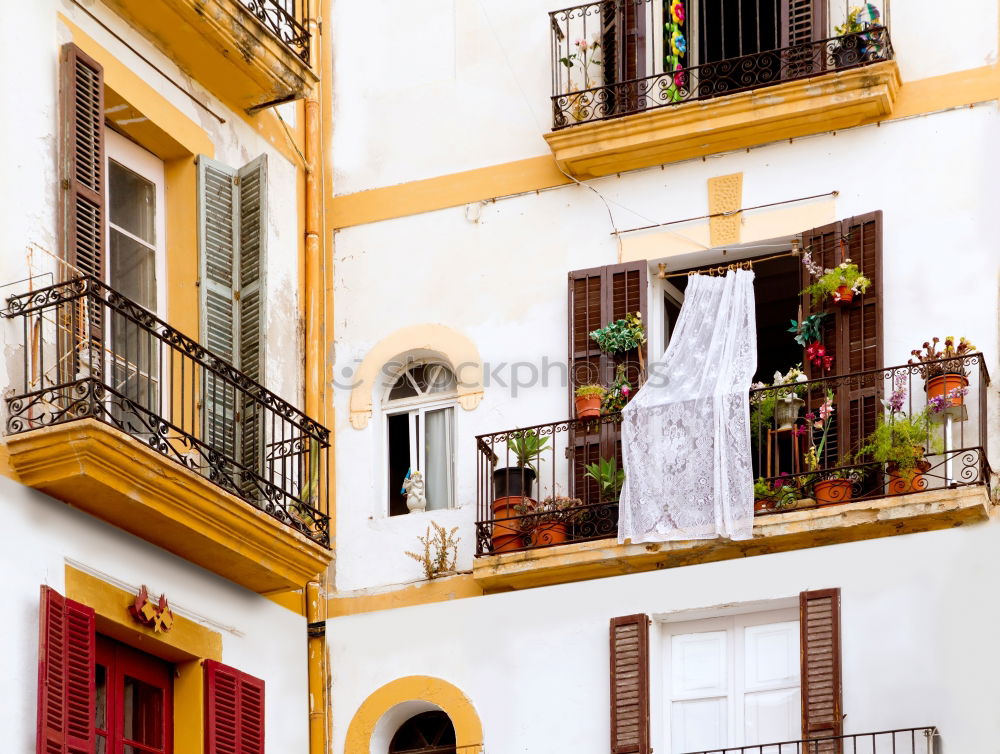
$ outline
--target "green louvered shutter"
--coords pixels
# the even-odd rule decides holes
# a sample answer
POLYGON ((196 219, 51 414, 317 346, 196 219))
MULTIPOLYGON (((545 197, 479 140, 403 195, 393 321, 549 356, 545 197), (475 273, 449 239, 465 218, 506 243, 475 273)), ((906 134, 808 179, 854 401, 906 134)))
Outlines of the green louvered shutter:
MULTIPOLYGON (((199 194, 200 300, 200 342, 214 354, 235 366, 239 322, 235 314, 239 233, 236 170, 201 155, 198 160, 199 194)), ((237 447, 235 389, 228 381, 207 370, 203 370, 200 387, 203 397, 203 441, 214 450, 229 458, 235 458, 237 447)))
MULTIPOLYGON (((265 252, 266 248, 266 200, 267 168, 266 155, 261 155, 238 171, 239 223, 239 257, 238 261, 239 291, 236 309, 238 316, 238 367, 242 373, 259 384, 264 383, 264 349, 263 345, 265 252)), ((257 402, 244 398, 239 411, 240 438, 240 461, 246 468, 260 472, 263 467, 264 453, 263 417, 257 402)), ((248 493, 254 482, 244 482, 244 491, 248 493)))

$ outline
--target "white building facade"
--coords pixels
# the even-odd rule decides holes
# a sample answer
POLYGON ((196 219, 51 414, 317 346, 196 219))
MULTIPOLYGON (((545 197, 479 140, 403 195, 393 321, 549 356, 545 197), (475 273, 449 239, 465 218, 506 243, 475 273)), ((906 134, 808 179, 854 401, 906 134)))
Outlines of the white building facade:
MULTIPOLYGON (((997 611, 984 595, 995 554, 996 389, 1000 258, 990 219, 997 198, 998 10, 991 2, 964 9, 966 33, 953 35, 926 21, 940 12, 932 3, 736 3, 612 1, 580 5, 436 1, 415 6, 394 2, 334 3, 334 166, 336 550, 328 625, 335 752, 458 751, 526 752, 877 751, 992 751, 998 730, 985 705, 996 692, 1000 655, 973 637, 987 634, 997 611), (783 504, 759 503, 751 540, 617 541, 618 485, 587 467, 603 460, 624 466, 616 407, 590 423, 574 418, 573 388, 589 382, 612 388, 620 364, 632 389, 649 389, 682 311, 691 272, 721 278, 737 267, 754 270, 757 374, 766 385, 749 399, 752 472, 783 504), (927 340, 949 336, 975 344, 961 363, 966 388, 934 398, 935 364, 906 364, 927 340), (918 472, 902 479, 871 444, 880 429, 905 419, 919 423, 918 472), (872 283, 847 303, 799 293, 814 281, 802 255, 826 269, 853 262, 872 283), (773 379, 798 364, 807 375, 799 414, 785 426, 759 410, 763 398, 788 396, 773 379), (588 333, 640 312, 648 341, 636 351, 605 353, 588 333), (432 523, 459 537, 456 563, 427 581, 419 556, 432 523), (552 495, 574 498, 574 507, 546 517, 537 505, 552 495), (547 440, 519 468, 516 443, 526 437, 547 440), (404 480, 421 471, 425 500, 406 499, 404 480), (816 484, 839 477, 846 496, 831 500, 816 484), (793 328, 812 314, 822 317, 815 338, 793 328), (532 466, 533 489, 514 489, 523 466, 532 466), (407 740, 442 723, 442 737, 407 740), (828 396, 835 420, 818 416, 828 396)), ((712 437, 678 438, 696 464, 712 437)))

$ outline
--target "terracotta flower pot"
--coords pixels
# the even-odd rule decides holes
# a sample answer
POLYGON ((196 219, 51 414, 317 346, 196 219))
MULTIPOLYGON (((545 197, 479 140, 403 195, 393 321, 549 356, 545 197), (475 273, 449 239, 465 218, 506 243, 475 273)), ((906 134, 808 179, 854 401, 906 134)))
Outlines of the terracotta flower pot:
POLYGON ((774 501, 763 499, 758 499, 754 501, 754 512, 764 512, 772 510, 775 508, 774 501))
POLYGON ((602 401, 600 396, 579 396, 575 397, 576 415, 578 419, 593 418, 600 416, 601 403, 602 401))
POLYGON ((891 495, 904 494, 926 490, 929 484, 923 474, 931 468, 930 463, 924 460, 919 462, 916 466, 906 469, 901 469, 893 464, 888 464, 887 469, 889 480, 887 487, 887 493, 891 495))
MULTIPOLYGON (((948 394, 951 390, 968 387, 969 381, 965 375, 953 373, 947 373, 934 376, 927 379, 925 385, 928 401, 948 394)), ((964 404, 964 396, 958 395, 951 400, 951 405, 958 406, 964 404)))
POLYGON ((853 486, 851 480, 847 479, 825 479, 815 483, 813 492, 815 501, 819 505, 823 505, 849 502, 852 498, 853 486))
POLYGON ((531 542, 532 546, 539 546, 559 544, 567 541, 567 524, 563 521, 541 521, 536 524, 531 533, 531 542))
POLYGON ((492 504, 492 511, 494 520, 491 541, 491 549, 493 553, 504 552, 521 549, 525 546, 524 536, 521 527, 521 518, 515 507, 529 500, 518 496, 508 496, 495 499, 492 504))
POLYGON ((839 286, 833 297, 836 304, 843 306, 851 303, 854 296, 853 290, 848 286, 839 286))

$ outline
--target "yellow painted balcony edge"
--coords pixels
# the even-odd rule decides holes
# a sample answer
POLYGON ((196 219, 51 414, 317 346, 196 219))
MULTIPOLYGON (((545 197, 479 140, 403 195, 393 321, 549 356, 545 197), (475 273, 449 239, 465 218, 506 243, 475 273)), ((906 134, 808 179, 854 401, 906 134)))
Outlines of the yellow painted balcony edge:
POLYGON ((619 544, 613 539, 578 543, 478 558, 474 563, 473 576, 486 593, 527 588, 801 549, 811 547, 947 528, 988 520, 992 511, 985 486, 970 486, 948 490, 935 490, 824 507, 798 510, 758 517, 754 522, 753 539, 744 541, 714 540, 695 540, 659 543, 619 544))
POLYGON ((611 120, 572 126, 544 135, 560 168, 580 179, 590 178, 758 145, 784 139, 852 127, 886 118, 891 114, 901 83, 898 67, 894 60, 704 101, 689 102, 646 111, 611 120))
POLYGON ((333 553, 256 508, 122 432, 90 417, 69 423, 8 436, 7 440, 10 462, 22 482, 258 593, 302 587, 328 566, 333 553))
POLYGON ((278 100, 304 98, 319 79, 308 63, 300 58, 238 0, 108 0, 112 7, 146 33, 191 75, 225 100, 243 109, 278 100))

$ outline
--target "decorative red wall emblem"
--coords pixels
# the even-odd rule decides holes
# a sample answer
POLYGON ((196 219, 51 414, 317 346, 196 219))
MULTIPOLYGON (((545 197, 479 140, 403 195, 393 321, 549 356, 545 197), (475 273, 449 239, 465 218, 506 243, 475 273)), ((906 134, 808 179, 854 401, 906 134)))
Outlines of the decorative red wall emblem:
POLYGON ((134 604, 129 607, 129 611, 138 622, 153 628, 155 632, 167 632, 172 628, 174 617, 165 596, 161 594, 158 604, 154 605, 150 600, 147 587, 143 585, 137 594, 134 604))

